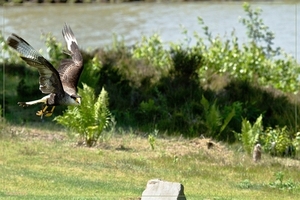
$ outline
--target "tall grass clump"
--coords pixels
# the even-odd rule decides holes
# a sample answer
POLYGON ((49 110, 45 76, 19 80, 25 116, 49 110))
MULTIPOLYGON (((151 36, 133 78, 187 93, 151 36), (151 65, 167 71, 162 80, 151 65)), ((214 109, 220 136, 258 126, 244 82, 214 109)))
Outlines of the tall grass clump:
POLYGON ((80 135, 84 140, 86 145, 90 147, 95 145, 100 137, 103 130, 108 127, 111 121, 111 114, 108 108, 108 94, 103 87, 102 91, 101 89, 100 95, 96 98, 93 88, 90 87, 83 83, 83 89, 79 89, 78 93, 82 98, 82 102, 80 106, 76 107, 69 107, 62 115, 55 118, 54 120, 70 129, 80 135))

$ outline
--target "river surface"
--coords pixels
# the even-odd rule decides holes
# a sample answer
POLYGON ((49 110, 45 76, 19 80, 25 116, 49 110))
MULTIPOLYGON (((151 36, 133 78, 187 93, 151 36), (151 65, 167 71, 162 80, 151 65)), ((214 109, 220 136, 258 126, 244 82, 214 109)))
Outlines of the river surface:
MULTIPOLYGON (((46 33, 51 32, 59 41, 63 42, 61 30, 65 22, 71 26, 77 38, 79 45, 84 49, 93 49, 112 45, 112 38, 113 34, 123 38, 126 45, 132 45, 141 40, 142 35, 149 36, 157 32, 165 43, 183 41, 185 36, 181 33, 184 26, 188 31, 189 36, 193 37, 193 31, 203 35, 202 29, 198 22, 198 17, 201 17, 214 35, 227 36, 234 30, 240 42, 245 42, 247 38, 245 26, 238 19, 247 16, 242 7, 243 2, 218 1, 216 2, 205 1, 203 2, 154 3, 147 3, 141 2, 112 4, 106 3, 84 4, 27 4, 22 6, 6 7, 0 7, 0 27, 6 38, 10 33, 15 33, 24 38, 37 49, 45 49, 45 45, 41 39, 41 33, 46 33)), ((272 1, 260 2, 252 1, 251 6, 255 8, 259 7, 263 9, 262 17, 265 23, 275 34, 274 46, 280 46, 288 53, 299 58, 300 47, 299 43, 300 39, 300 1, 272 1)), ((190 42, 193 44, 194 40, 190 42)))

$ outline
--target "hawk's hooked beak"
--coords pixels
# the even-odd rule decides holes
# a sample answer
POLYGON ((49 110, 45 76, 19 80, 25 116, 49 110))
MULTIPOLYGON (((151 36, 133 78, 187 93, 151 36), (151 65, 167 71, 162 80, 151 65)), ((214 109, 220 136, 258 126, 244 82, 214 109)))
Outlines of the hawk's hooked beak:
POLYGON ((79 104, 81 104, 81 97, 78 97, 74 100, 79 104))

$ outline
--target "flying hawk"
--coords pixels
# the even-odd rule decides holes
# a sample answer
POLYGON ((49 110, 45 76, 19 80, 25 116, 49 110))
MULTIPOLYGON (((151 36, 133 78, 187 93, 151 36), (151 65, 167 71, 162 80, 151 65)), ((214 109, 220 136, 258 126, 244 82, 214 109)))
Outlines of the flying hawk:
POLYGON ((21 54, 21 58, 29 65, 38 69, 40 77, 39 78, 39 88, 41 92, 48 95, 40 99, 32 101, 26 102, 18 102, 19 105, 25 107, 35 104, 40 103, 44 103, 44 108, 35 114, 41 117, 45 116, 47 117, 51 116, 54 110, 55 106, 62 105, 71 105, 75 106, 80 105, 81 101, 81 97, 77 93, 77 84, 81 73, 83 68, 83 60, 75 37, 70 27, 65 24, 62 33, 67 45, 68 53, 72 58, 70 59, 63 59, 60 64, 57 70, 53 67, 53 65, 47 60, 37 51, 23 39, 15 34, 8 37, 7 42, 9 46, 13 48, 21 54))

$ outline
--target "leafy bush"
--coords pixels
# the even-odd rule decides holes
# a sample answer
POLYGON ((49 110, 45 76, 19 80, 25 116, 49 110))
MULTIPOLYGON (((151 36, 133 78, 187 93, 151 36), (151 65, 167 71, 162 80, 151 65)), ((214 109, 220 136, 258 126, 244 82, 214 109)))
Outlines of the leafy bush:
POLYGON ((298 147, 297 146, 299 141, 298 132, 296 137, 289 131, 288 131, 286 127, 281 128, 279 127, 274 128, 270 127, 263 129, 262 120, 262 116, 261 114, 253 125, 247 120, 243 118, 241 133, 237 133, 237 137, 242 143, 243 147, 246 152, 250 154, 252 152, 253 148, 256 143, 260 143, 262 146, 265 153, 268 153, 274 156, 279 156, 294 157, 298 147))
POLYGON ((274 35, 264 23, 260 16, 261 10, 258 9, 254 12, 248 4, 244 4, 244 9, 248 17, 248 18, 241 18, 242 23, 246 26, 249 40, 250 39, 249 43, 239 45, 238 40, 233 31, 231 34, 231 38, 227 39, 220 36, 213 38, 211 33, 200 17, 199 22, 203 27, 203 29, 209 43, 207 46, 205 42, 196 32, 197 45, 193 48, 197 51, 202 53, 204 60, 204 66, 199 71, 199 75, 203 82, 209 82, 213 73, 229 75, 232 78, 257 83, 262 86, 270 86, 278 89, 284 92, 298 92, 300 84, 297 79, 300 72, 300 67, 296 62, 296 60, 279 49, 273 47, 273 43, 274 35))
POLYGON ((168 53, 164 48, 163 44, 158 34, 154 34, 148 38, 144 36, 142 37, 142 41, 134 46, 132 54, 133 54, 133 58, 138 59, 144 59, 153 66, 163 72, 167 72, 170 68, 170 58, 168 53))
POLYGON ((238 123, 241 122, 239 119, 246 118, 248 120, 253 124, 261 114, 264 116, 263 123, 263 127, 273 127, 277 126, 282 127, 287 126, 288 129, 294 129, 295 121, 300 122, 299 118, 294 115, 295 111, 300 112, 300 108, 291 100, 297 96, 292 95, 288 95, 277 90, 269 88, 267 89, 261 87, 248 81, 242 81, 235 79, 229 82, 222 90, 217 96, 219 104, 226 106, 231 105, 231 102, 238 102, 241 108, 235 108, 239 110, 236 116, 240 118, 238 119, 235 117, 235 124, 231 123, 230 126, 236 130, 240 131, 241 126, 238 126, 238 123))
POLYGON ((274 156, 279 156, 294 157, 296 152, 296 148, 293 141, 294 139, 292 134, 287 129, 287 127, 279 128, 281 127, 271 128, 273 127, 269 127, 265 130, 265 134, 263 136, 264 148, 265 152, 269 153, 274 156))
POLYGON ((80 106, 76 107, 71 106, 64 112, 62 116, 59 116, 54 119, 59 123, 69 128, 77 133, 84 138, 86 145, 90 147, 96 144, 103 130, 108 127, 111 121, 111 114, 108 108, 108 93, 103 88, 98 98, 95 97, 94 90, 90 87, 83 83, 83 89, 79 89, 79 94, 82 98, 82 102, 80 106))
POLYGON ((84 69, 81 74, 80 76, 79 85, 77 86, 82 87, 81 83, 84 83, 95 89, 96 94, 100 93, 100 89, 101 90, 98 86, 100 77, 100 72, 102 65, 102 64, 98 57, 96 56, 91 57, 91 58, 84 60, 84 69))

